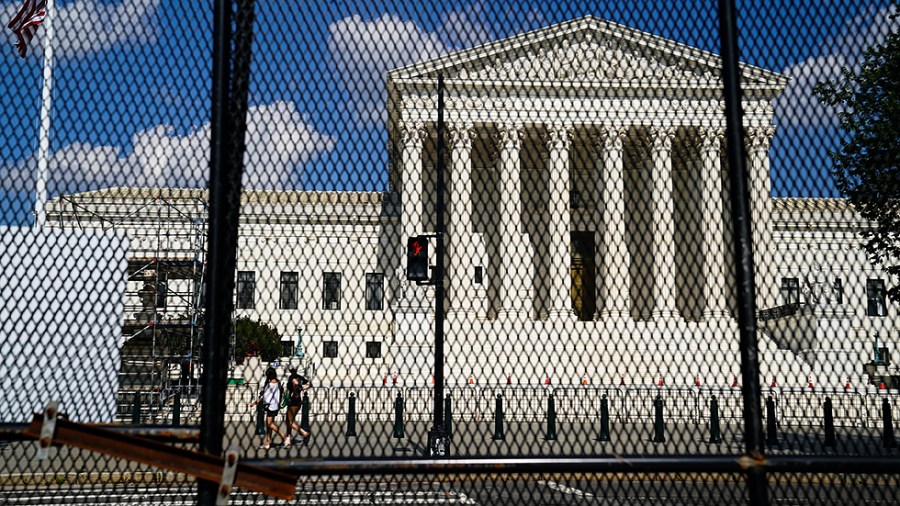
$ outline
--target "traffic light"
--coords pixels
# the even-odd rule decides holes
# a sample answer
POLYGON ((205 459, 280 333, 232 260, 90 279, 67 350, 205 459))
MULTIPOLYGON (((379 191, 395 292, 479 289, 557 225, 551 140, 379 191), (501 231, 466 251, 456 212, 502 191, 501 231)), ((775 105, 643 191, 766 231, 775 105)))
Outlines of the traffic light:
POLYGON ((428 241, 426 237, 422 236, 408 238, 407 249, 407 279, 413 281, 425 281, 429 280, 428 248, 428 241))

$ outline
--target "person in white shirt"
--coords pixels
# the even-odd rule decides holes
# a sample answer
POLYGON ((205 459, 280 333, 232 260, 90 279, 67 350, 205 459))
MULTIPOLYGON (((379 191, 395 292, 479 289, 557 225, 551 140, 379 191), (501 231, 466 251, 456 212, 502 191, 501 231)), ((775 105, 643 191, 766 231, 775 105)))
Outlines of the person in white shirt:
POLYGON ((283 392, 277 377, 277 373, 275 369, 271 367, 266 370, 266 382, 262 385, 257 399, 249 403, 250 408, 262 402, 265 411, 266 421, 265 423, 266 431, 264 442, 259 448, 262 449, 269 449, 271 445, 272 433, 275 432, 282 438, 286 447, 290 445, 290 441, 275 423, 275 418, 278 414, 281 405, 283 392))

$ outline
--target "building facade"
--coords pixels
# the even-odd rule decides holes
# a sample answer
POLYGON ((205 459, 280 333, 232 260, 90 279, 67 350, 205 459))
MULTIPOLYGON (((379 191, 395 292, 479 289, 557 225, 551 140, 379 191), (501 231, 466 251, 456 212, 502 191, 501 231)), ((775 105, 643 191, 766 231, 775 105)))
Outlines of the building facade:
MULTIPOLYGON (((406 238, 437 232, 438 76, 445 82, 445 250, 446 370, 450 384, 499 382, 729 384, 740 375, 728 180, 724 154, 724 109, 717 56, 606 21, 586 17, 402 68, 387 74, 390 191, 385 193, 249 191, 243 193, 234 311, 272 324, 310 359, 319 382, 427 384, 433 372, 434 287, 407 282, 404 260, 406 238)), ((887 349, 896 337, 896 309, 885 302, 883 289, 892 281, 866 261, 859 232, 869 226, 837 199, 771 199, 768 152, 774 135, 772 102, 788 82, 782 75, 744 64, 742 78, 761 355, 765 382, 839 384, 862 382, 876 331, 887 349)), ((49 220, 60 226, 109 226, 95 216, 121 215, 115 226, 129 231, 133 258, 198 259, 204 249, 196 227, 204 216, 205 193, 199 190, 116 188, 56 198, 49 207, 49 220)), ((198 277, 169 280, 165 290, 183 289, 197 307, 198 277)), ((147 279, 129 281, 137 294, 147 279)))

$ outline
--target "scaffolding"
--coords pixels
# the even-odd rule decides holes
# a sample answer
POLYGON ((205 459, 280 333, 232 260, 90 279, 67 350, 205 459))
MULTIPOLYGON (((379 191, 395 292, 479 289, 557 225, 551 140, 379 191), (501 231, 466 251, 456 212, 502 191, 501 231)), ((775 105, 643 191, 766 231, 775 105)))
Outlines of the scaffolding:
POLYGON ((129 240, 125 309, 122 328, 123 340, 119 378, 119 418, 142 423, 168 421, 173 401, 180 400, 179 411, 186 418, 199 414, 199 348, 203 323, 203 299, 206 261, 207 191, 193 189, 112 188, 59 196, 48 204, 48 224, 58 227, 123 231, 129 240))

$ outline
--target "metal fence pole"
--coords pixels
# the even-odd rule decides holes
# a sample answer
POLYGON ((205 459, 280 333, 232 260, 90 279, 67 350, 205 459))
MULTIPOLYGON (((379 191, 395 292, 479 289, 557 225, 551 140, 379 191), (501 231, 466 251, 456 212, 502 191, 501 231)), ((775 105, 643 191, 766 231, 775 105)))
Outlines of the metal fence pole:
MULTIPOLYGON (((747 168, 745 164, 746 152, 744 145, 743 118, 741 98, 737 17, 737 11, 734 0, 719 0, 720 37, 726 123, 727 158, 729 170, 731 209, 736 270, 736 278, 740 340, 745 450, 750 455, 763 456, 759 371, 759 353, 757 337, 754 270, 747 168)), ((750 503, 757 506, 768 504, 767 479, 762 466, 753 466, 746 472, 750 503)))

